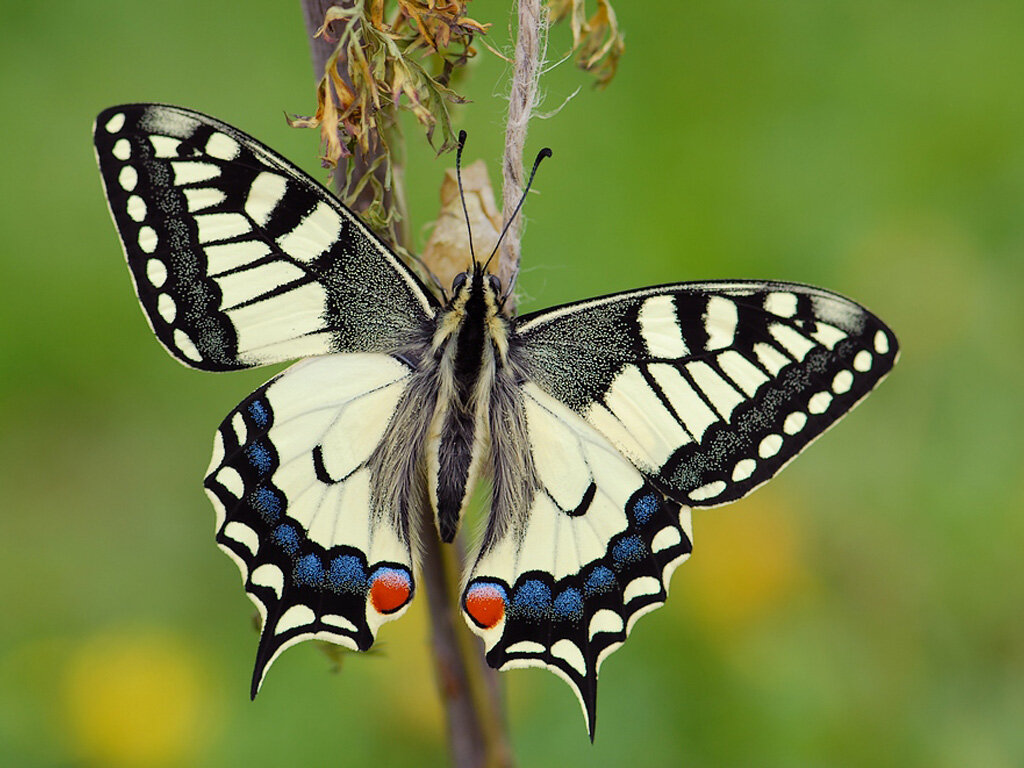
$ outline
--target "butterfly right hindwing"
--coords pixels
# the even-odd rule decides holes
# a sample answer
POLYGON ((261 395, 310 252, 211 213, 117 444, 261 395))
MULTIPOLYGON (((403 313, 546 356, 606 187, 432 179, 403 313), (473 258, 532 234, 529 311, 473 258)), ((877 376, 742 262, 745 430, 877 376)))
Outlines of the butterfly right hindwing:
MULTIPOLYGON (((579 699, 591 737, 595 728, 597 679, 601 662, 625 641, 637 618, 664 603, 671 574, 691 552, 690 509, 663 495, 593 426, 532 383, 524 384, 515 408, 521 409, 525 431, 520 449, 531 455, 536 482, 526 508, 512 510, 505 521, 492 519, 505 513, 495 509, 463 595, 463 612, 471 629, 484 639, 489 665, 501 669, 543 665, 567 681, 579 699)), ((496 505, 500 505, 504 490, 500 476, 495 482, 496 505)), ((506 450, 499 436, 495 436, 497 450, 506 450)))

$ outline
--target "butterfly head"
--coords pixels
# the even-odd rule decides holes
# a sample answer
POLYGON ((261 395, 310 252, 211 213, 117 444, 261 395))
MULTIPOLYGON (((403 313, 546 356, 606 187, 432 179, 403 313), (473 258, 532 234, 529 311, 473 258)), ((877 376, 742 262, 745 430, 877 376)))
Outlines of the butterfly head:
MULTIPOLYGON (((457 275, 453 280, 451 294, 441 315, 434 334, 432 346, 436 352, 456 337, 464 338, 463 351, 472 356, 482 355, 488 339, 494 345, 503 360, 507 351, 509 320, 504 311, 505 300, 500 279, 486 271, 483 265, 476 261, 470 269, 457 275)), ((453 355, 457 347, 462 348, 457 345, 452 347, 453 355)), ((468 368, 477 368, 475 363, 468 368)))
POLYGON ((470 270, 457 274, 452 282, 452 302, 462 294, 468 294, 474 291, 481 292, 485 295, 492 295, 499 299, 501 295, 501 281, 497 276, 484 271, 482 265, 476 264, 470 270))
POLYGON ((552 156, 552 151, 548 148, 542 149, 537 155, 527 182, 520 198, 512 213, 507 218, 490 255, 482 266, 477 259, 473 244, 472 232, 461 176, 462 155, 467 137, 465 130, 459 130, 456 160, 456 177, 466 223, 469 247, 473 266, 471 272, 459 273, 453 282, 453 300, 463 286, 472 283, 470 278, 482 280, 485 275, 494 298, 493 302, 488 298, 487 305, 496 307, 496 313, 500 313, 512 289, 518 268, 513 273, 506 291, 502 293, 501 281, 494 275, 487 273, 487 268, 498 253, 501 243, 520 210, 531 187, 541 161, 552 156))
POLYGON ((499 277, 486 271, 483 265, 475 262, 471 269, 456 275, 452 284, 451 295, 447 308, 461 312, 468 311, 474 306, 483 308, 483 314, 488 317, 501 313, 505 298, 502 294, 502 285, 499 277))

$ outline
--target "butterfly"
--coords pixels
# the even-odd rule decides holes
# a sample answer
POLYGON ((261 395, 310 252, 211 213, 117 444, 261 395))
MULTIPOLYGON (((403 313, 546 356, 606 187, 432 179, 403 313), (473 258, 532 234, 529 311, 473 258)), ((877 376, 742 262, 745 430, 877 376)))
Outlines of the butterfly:
POLYGON ((865 308, 835 293, 796 283, 742 280, 680 283, 633 290, 517 316, 508 310, 508 290, 476 260, 439 299, 396 254, 322 186, 251 136, 204 114, 170 105, 134 104, 110 107, 98 116, 93 137, 106 195, 141 305, 157 338, 182 364, 219 372, 300 359, 244 399, 219 426, 205 487, 216 511, 217 543, 235 563, 263 621, 251 689, 255 696, 271 663, 289 646, 314 637, 360 651, 370 648, 381 625, 402 615, 414 597, 416 541, 432 518, 442 541, 452 542, 479 478, 488 481, 490 510, 465 577, 460 609, 470 628, 482 638, 492 668, 547 667, 572 686, 593 739, 598 667, 627 638, 637 618, 665 603, 671 574, 692 552, 691 509, 736 501, 764 483, 868 394, 894 366, 899 346, 891 330, 865 308))

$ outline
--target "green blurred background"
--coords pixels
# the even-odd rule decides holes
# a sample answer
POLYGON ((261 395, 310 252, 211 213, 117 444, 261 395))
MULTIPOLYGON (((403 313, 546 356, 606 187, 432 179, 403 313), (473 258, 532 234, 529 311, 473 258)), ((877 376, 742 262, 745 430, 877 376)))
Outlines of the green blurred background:
MULTIPOLYGON (((544 76, 544 110, 554 110, 580 84, 583 90, 555 116, 532 124, 528 154, 547 144, 555 149, 527 206, 522 285, 525 309, 647 284, 714 277, 772 277, 824 285, 860 300, 889 322, 903 342, 903 361, 879 392, 768 487, 730 508, 695 514, 696 554, 676 574, 669 604, 638 624, 631 639, 602 669, 598 742, 589 745, 576 702, 564 683, 540 669, 504 674, 512 740, 520 765, 1011 766, 1024 765, 1024 497, 1021 405, 1024 260, 1024 5, 1018 1, 620 3, 628 49, 615 82, 601 93, 567 62, 544 76)), ((377 654, 345 658, 340 670, 312 643, 290 650, 278 661, 255 704, 246 695, 257 637, 236 569, 213 545, 213 513, 200 489, 214 427, 269 371, 205 375, 178 366, 152 338, 134 297, 91 156, 90 125, 98 110, 122 101, 157 100, 198 108, 244 128, 320 178, 314 133, 286 128, 281 113, 313 111, 312 73, 298 2, 6 3, 0 38, 3 172, 0 176, 0 339, 0 766, 205 766, 444 765, 446 750, 430 665, 422 598, 406 618, 382 629, 377 654)), ((469 158, 484 157, 495 172, 502 143, 506 64, 483 50, 463 88, 473 100, 455 119, 471 133, 469 158)), ((420 136, 409 131, 409 193, 415 232, 435 217, 442 167, 420 136)), ((509 3, 476 0, 470 15, 494 23, 491 45, 508 48, 509 3)), ((566 51, 567 30, 552 34, 550 59, 566 51)))

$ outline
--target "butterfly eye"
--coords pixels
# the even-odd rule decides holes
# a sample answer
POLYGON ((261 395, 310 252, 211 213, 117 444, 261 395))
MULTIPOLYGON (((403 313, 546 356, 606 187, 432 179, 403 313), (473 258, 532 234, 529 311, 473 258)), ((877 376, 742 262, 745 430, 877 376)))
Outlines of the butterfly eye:
POLYGON ((456 275, 453 281, 452 287, 454 292, 457 292, 466 282, 469 276, 469 272, 464 272, 456 275))
POLYGON ((495 275, 488 275, 488 278, 491 289, 493 290, 495 294, 501 294, 501 282, 499 278, 495 275))

